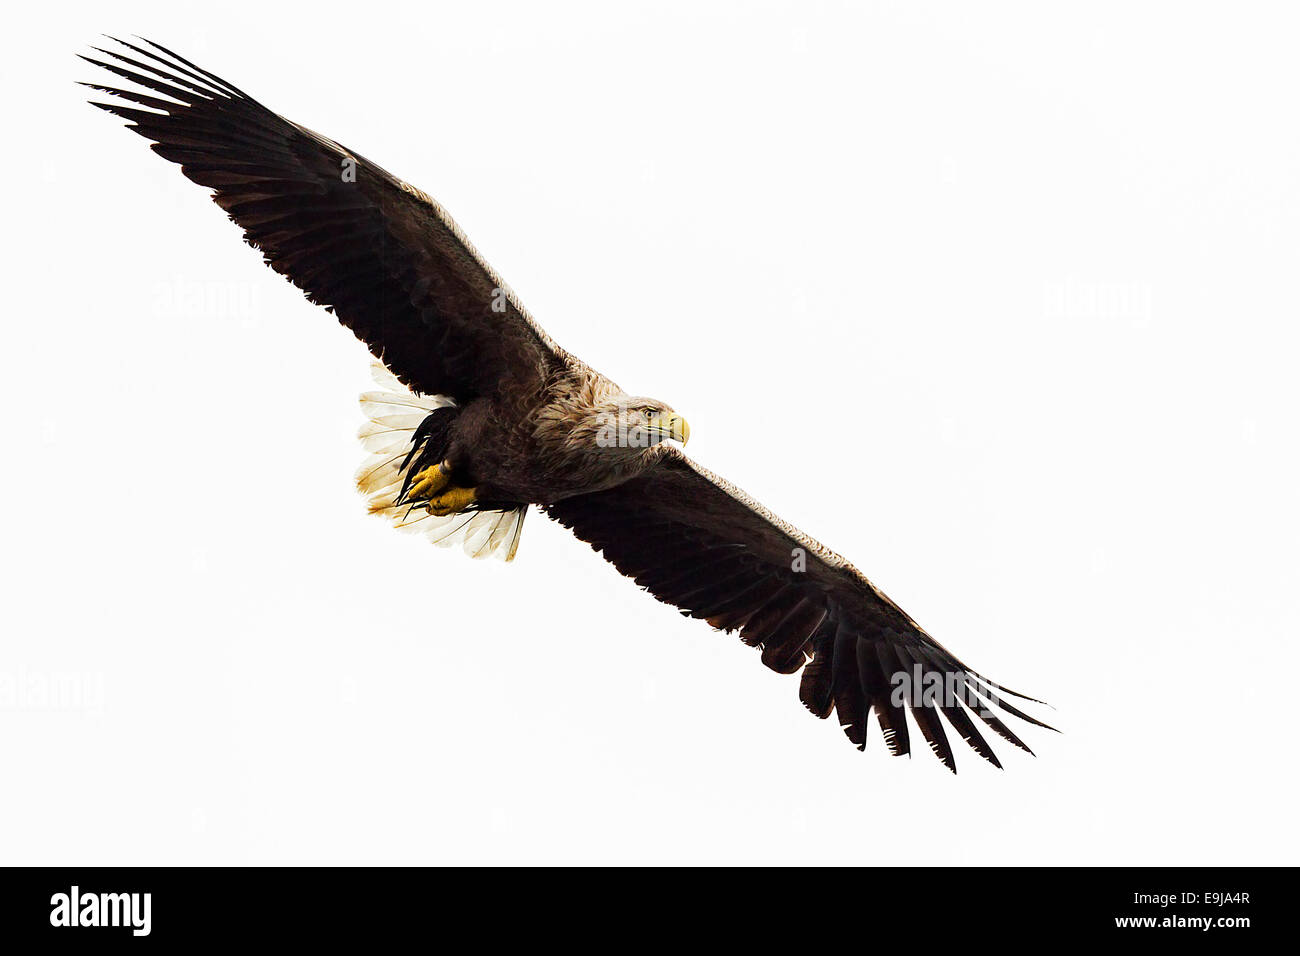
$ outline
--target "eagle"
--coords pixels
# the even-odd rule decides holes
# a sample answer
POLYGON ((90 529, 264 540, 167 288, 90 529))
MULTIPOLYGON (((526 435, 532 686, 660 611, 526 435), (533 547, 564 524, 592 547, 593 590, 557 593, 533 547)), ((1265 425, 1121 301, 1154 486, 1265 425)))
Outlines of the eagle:
POLYGON ((850 742, 863 750, 872 713, 891 754, 911 754, 908 714, 933 753, 954 773, 957 765, 944 722, 984 760, 1002 766, 975 720, 1008 743, 1033 753, 998 713, 1052 730, 1007 699, 1042 702, 1006 689, 962 664, 848 561, 769 511, 742 490, 693 461, 680 450, 691 436, 687 419, 663 400, 629 393, 553 341, 437 201, 349 148, 276 114, 235 86, 157 43, 109 39, 115 46, 81 58, 131 84, 82 83, 110 99, 92 104, 122 119, 194 182, 204 186, 269 266, 335 315, 372 354, 377 387, 361 397, 366 420, 360 435, 367 457, 356 478, 371 512, 442 545, 459 544, 474 557, 514 558, 526 513, 533 507, 572 531, 650 595, 761 650, 761 663, 783 675, 800 672, 799 699, 819 719, 834 715, 850 742))

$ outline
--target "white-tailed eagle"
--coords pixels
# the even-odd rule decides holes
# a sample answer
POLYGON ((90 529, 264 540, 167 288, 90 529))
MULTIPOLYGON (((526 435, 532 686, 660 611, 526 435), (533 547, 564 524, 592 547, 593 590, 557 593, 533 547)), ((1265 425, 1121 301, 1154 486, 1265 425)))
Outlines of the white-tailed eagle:
POLYGON ((338 317, 373 353, 380 385, 362 397, 369 420, 361 434, 370 457, 357 476, 372 511, 443 544, 458 542, 473 555, 514 556, 526 511, 533 506, 565 526, 655 597, 761 648, 761 662, 782 674, 801 670, 800 699, 819 718, 834 714, 853 744, 864 746, 872 712, 893 754, 911 752, 907 711, 937 757, 956 769, 944 722, 986 760, 999 764, 976 721, 1019 748, 1029 749, 997 715, 999 710, 1044 727, 1007 700, 1008 692, 963 665, 847 561, 776 516, 736 487, 696 464, 672 444, 690 436, 686 419, 660 399, 631 395, 553 342, 435 200, 346 147, 271 112, 239 89, 157 44, 141 41, 87 60, 139 89, 87 83, 113 100, 93 104, 125 119, 160 154, 205 188, 273 268, 338 317))

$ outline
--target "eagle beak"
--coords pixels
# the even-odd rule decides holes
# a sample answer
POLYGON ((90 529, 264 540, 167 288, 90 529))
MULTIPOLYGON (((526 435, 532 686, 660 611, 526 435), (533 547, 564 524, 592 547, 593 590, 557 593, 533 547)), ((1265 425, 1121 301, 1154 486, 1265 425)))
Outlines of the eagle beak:
POLYGON ((673 413, 657 417, 650 422, 651 426, 655 428, 662 434, 670 439, 679 441, 684 445, 688 442, 691 428, 683 416, 673 413))

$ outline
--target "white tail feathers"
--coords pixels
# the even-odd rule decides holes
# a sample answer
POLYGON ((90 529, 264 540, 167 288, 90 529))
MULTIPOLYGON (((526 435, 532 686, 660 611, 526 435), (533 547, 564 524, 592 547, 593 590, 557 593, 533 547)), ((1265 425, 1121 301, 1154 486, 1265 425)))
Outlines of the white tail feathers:
POLYGON ((516 553, 527 508, 523 507, 509 511, 476 511, 437 517, 421 508, 395 504, 405 476, 400 467, 410 449, 414 431, 429 413, 437 408, 455 405, 452 400, 443 396, 423 396, 410 392, 381 362, 373 362, 372 375, 379 390, 361 395, 361 407, 367 419, 358 434, 367 455, 356 475, 357 487, 367 497, 370 513, 383 515, 399 530, 423 534, 442 548, 460 543, 467 554, 476 559, 495 556, 510 562, 516 553))

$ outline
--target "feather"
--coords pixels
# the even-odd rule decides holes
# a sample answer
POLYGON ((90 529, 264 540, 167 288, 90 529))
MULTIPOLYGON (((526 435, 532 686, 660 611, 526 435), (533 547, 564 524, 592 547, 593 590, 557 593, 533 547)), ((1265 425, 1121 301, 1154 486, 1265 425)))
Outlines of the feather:
POLYGON ((375 383, 384 390, 367 392, 361 397, 361 407, 367 418, 357 433, 367 454, 356 474, 357 487, 367 499, 369 511, 387 518, 399 531, 419 533, 438 546, 449 547, 459 544, 467 555, 478 560, 494 556, 510 562, 517 551, 526 506, 504 510, 483 510, 437 517, 415 503, 403 503, 401 499, 412 473, 418 469, 411 459, 422 428, 434 412, 455 406, 451 400, 441 396, 419 396, 404 387, 383 364, 374 361, 371 368, 375 383))

